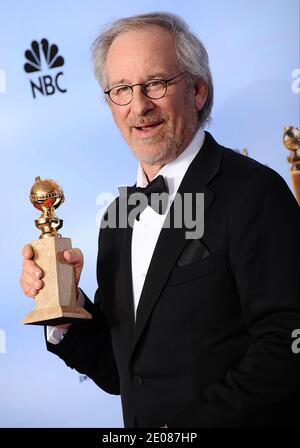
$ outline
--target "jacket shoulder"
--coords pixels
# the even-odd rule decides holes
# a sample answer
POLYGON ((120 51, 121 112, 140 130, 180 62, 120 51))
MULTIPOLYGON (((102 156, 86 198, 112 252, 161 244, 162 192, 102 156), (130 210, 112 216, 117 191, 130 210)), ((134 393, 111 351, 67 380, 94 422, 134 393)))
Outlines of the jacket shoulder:
POLYGON ((220 171, 221 176, 228 185, 233 190, 239 189, 241 191, 264 191, 264 189, 269 187, 287 190, 292 194, 288 186, 282 176, 273 169, 268 166, 263 164, 248 156, 243 155, 230 148, 219 145, 219 149, 223 152, 221 172, 220 171))

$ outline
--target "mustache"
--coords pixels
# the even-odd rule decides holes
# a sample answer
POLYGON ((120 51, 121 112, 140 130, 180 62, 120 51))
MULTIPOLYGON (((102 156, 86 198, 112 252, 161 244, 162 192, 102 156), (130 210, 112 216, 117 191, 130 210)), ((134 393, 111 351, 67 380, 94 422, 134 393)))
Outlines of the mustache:
POLYGON ((164 122, 167 119, 163 116, 154 115, 148 115, 143 117, 139 116, 132 116, 127 119, 127 125, 130 127, 140 127, 147 126, 164 122))

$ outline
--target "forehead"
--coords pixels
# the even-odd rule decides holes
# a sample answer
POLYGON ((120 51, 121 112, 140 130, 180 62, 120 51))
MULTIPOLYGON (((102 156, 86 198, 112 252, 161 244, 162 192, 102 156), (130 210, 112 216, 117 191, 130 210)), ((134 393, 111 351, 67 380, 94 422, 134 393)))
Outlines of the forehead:
POLYGON ((107 56, 105 69, 109 84, 125 80, 132 82, 136 82, 156 73, 172 75, 174 70, 178 67, 174 39, 172 35, 167 31, 157 26, 149 26, 144 28, 125 32, 118 36, 112 43, 107 56))

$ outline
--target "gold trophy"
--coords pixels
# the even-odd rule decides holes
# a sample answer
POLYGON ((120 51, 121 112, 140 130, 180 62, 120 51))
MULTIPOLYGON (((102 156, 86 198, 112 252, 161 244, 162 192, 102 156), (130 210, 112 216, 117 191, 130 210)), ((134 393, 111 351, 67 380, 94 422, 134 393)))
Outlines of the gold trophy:
POLYGON ((50 179, 41 180, 41 177, 36 177, 30 192, 30 200, 34 207, 42 212, 41 216, 35 220, 36 227, 43 232, 38 239, 31 242, 34 253, 34 260, 43 271, 43 276, 44 286, 38 293, 36 297, 36 308, 27 314, 22 323, 26 324, 45 325, 57 325, 71 322, 78 319, 91 319, 92 317, 85 309, 77 305, 77 298, 73 266, 66 263, 63 256, 63 251, 72 248, 71 239, 62 237, 57 231, 63 226, 63 221, 56 216, 55 211, 64 201, 64 194, 62 189, 57 183, 50 179))
POLYGON ((284 128, 283 141, 286 148, 291 151, 290 155, 287 158, 288 162, 292 165, 290 170, 292 182, 296 198, 300 206, 300 155, 299 151, 300 147, 300 130, 295 127, 290 126, 284 128))

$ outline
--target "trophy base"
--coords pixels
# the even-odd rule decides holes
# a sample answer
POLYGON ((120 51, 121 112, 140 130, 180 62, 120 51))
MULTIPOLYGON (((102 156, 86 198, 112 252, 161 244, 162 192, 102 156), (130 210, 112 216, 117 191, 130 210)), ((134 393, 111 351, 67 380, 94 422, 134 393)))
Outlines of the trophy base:
POLYGON ((51 326, 55 326, 67 323, 78 322, 78 319, 92 319, 91 314, 87 312, 84 308, 80 307, 62 306, 54 306, 56 307, 51 307, 40 310, 34 310, 28 313, 26 317, 22 321, 23 324, 42 325, 51 326))

